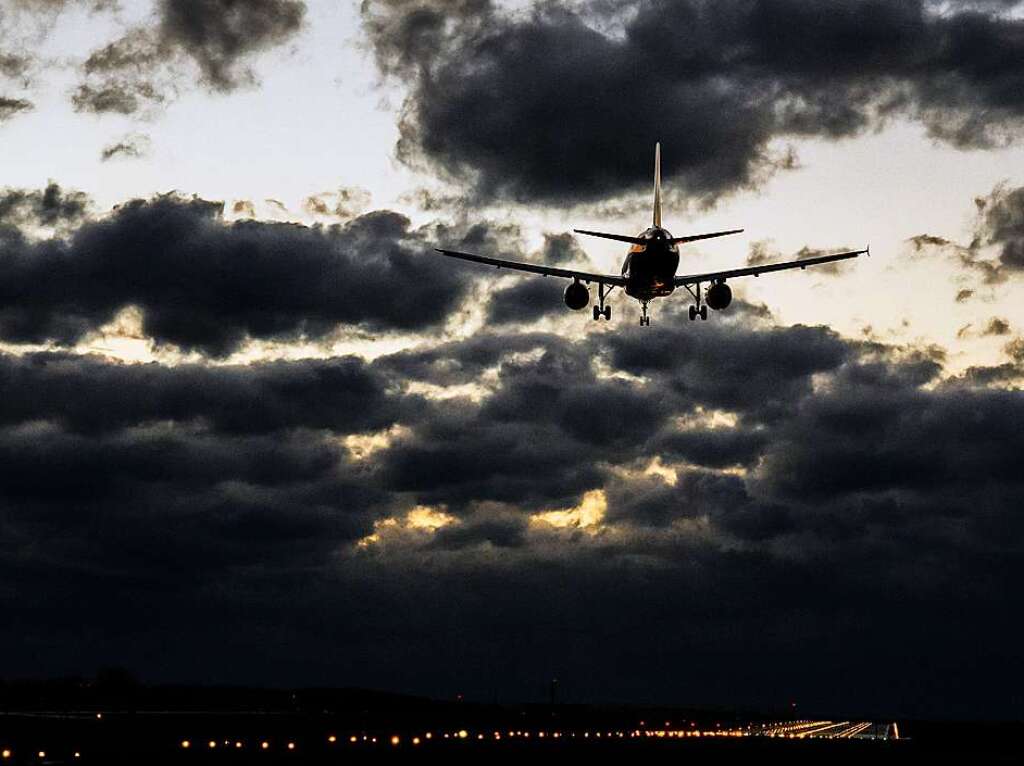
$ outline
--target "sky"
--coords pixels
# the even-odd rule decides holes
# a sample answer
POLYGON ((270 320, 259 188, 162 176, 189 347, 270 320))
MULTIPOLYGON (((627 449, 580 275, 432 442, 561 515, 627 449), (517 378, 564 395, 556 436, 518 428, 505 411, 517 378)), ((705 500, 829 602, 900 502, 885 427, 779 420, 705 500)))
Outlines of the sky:
POLYGON ((1022 454, 1024 434, 1024 4, 1011 0, 679 0, 675 2, 491 0, 0 0, 0 614, 0 677, 87 675, 116 664, 152 682, 357 686, 479 700, 543 700, 554 677, 567 700, 785 706, 904 716, 1018 718, 1024 714, 1018 589, 1024 575, 1022 454), (742 235, 685 246, 679 270, 691 273, 867 246, 870 259, 732 282, 733 305, 691 324, 684 293, 651 303, 652 326, 638 327, 639 306, 616 293, 610 323, 564 307, 561 282, 442 260, 435 247, 618 273, 622 244, 574 237, 573 227, 633 234, 649 225, 654 142, 662 142, 666 225, 676 236, 743 227, 742 235))

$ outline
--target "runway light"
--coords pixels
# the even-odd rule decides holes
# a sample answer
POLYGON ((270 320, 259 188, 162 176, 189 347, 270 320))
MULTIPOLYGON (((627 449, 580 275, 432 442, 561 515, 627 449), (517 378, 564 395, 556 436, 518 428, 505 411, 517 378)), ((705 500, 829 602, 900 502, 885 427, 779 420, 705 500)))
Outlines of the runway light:
POLYGON ((338 738, 334 735, 332 735, 328 737, 328 742, 332 743, 332 744, 336 742, 338 738))
POLYGON ((38 754, 37 754, 40 759, 42 759, 46 757, 46 755, 45 751, 39 751, 38 754))
POLYGON ((356 736, 354 735, 352 735, 349 739, 350 743, 355 743, 358 741, 356 736))
POLYGON ((290 743, 287 743, 287 749, 290 750, 294 750, 296 745, 292 742, 288 742, 290 743))
POLYGON ((269 742, 265 741, 264 741, 262 742, 261 743, 261 749, 265 750, 269 749, 269 742))
POLYGON ((467 731, 463 729, 458 732, 458 737, 461 739, 465 739, 469 736, 467 731))
POLYGON ((12 752, 8 749, 4 749, 1 754, 3 759, 7 759, 11 758, 12 752))
POLYGON ((97 719, 102 719, 103 715, 102 713, 97 713, 96 716, 97 719))
POLYGON ((430 739, 432 738, 432 734, 431 732, 427 732, 425 735, 425 738, 429 740, 430 739))
POLYGON ((421 741, 419 737, 413 737, 412 742, 413 745, 415 746, 419 745, 421 741))
POLYGON ((188 740, 183 740, 181 743, 181 747, 185 749, 188 749, 191 745, 190 741, 188 740))
POLYGON ((235 744, 235 748, 238 749, 242 748, 243 747, 243 743, 240 741, 236 741, 235 744))
POLYGON ((80 758, 80 752, 76 752, 78 751, 74 752, 73 757, 77 759, 78 758, 80 758))
POLYGON ((217 744, 215 741, 210 741, 208 742, 208 746, 211 750, 212 749, 216 748, 217 744))
POLYGON ((391 745, 395 746, 399 745, 400 741, 400 740, 399 736, 395 735, 390 738, 391 745))

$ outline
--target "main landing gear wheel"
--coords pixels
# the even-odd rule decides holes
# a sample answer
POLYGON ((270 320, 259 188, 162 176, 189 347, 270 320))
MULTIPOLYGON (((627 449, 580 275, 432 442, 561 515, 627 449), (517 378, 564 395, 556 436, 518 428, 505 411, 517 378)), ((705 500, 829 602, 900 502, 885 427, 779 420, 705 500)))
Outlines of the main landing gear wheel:
POLYGON ((691 305, 689 308, 689 318, 692 322, 699 316, 701 320, 706 320, 708 315, 707 306, 703 304, 699 309, 695 306, 691 305))
POLYGON ((707 320, 708 314, 708 310, 706 305, 702 305, 699 310, 699 314, 702 321, 707 320))
POLYGON ((603 316, 607 322, 611 320, 611 306, 605 306, 603 309, 597 306, 593 306, 593 318, 596 322, 603 316))

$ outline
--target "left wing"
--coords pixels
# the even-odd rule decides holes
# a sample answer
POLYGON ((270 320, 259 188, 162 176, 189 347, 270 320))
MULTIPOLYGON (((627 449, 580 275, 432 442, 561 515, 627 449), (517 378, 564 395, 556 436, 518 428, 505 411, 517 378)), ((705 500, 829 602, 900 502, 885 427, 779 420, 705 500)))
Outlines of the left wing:
POLYGON ((870 254, 869 248, 862 250, 815 257, 792 261, 753 266, 723 271, 691 275, 682 275, 674 277, 674 284, 678 286, 691 285, 703 282, 716 281, 745 276, 759 276, 760 274, 797 268, 803 269, 809 266, 817 265, 854 258, 864 254, 870 254))
POLYGON ((610 285, 624 286, 626 282, 622 276, 597 274, 574 270, 500 259, 473 254, 441 249, 435 250, 446 256, 477 263, 494 266, 499 269, 503 268, 544 275, 575 279, 586 282, 593 282, 610 285))

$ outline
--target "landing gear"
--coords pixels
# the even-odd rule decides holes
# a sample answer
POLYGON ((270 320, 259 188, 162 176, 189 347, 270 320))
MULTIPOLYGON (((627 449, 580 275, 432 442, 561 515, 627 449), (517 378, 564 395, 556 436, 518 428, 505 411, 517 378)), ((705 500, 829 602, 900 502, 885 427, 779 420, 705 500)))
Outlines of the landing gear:
POLYGON ((650 318, 647 313, 648 301, 641 301, 642 311, 642 315, 640 319, 640 326, 650 326, 650 318))
POLYGON ((605 300, 611 293, 614 289, 614 285, 608 287, 603 283, 599 283, 599 289, 598 294, 599 300, 598 305, 593 306, 593 317, 596 322, 603 316, 606 321, 610 321, 612 313, 610 306, 605 306, 605 300))
POLYGON ((708 310, 707 305, 701 303, 701 288, 699 283, 692 285, 685 285, 686 289, 690 292, 696 302, 694 305, 689 306, 689 319, 694 322, 698 316, 702 321, 707 320, 708 314, 708 310))

